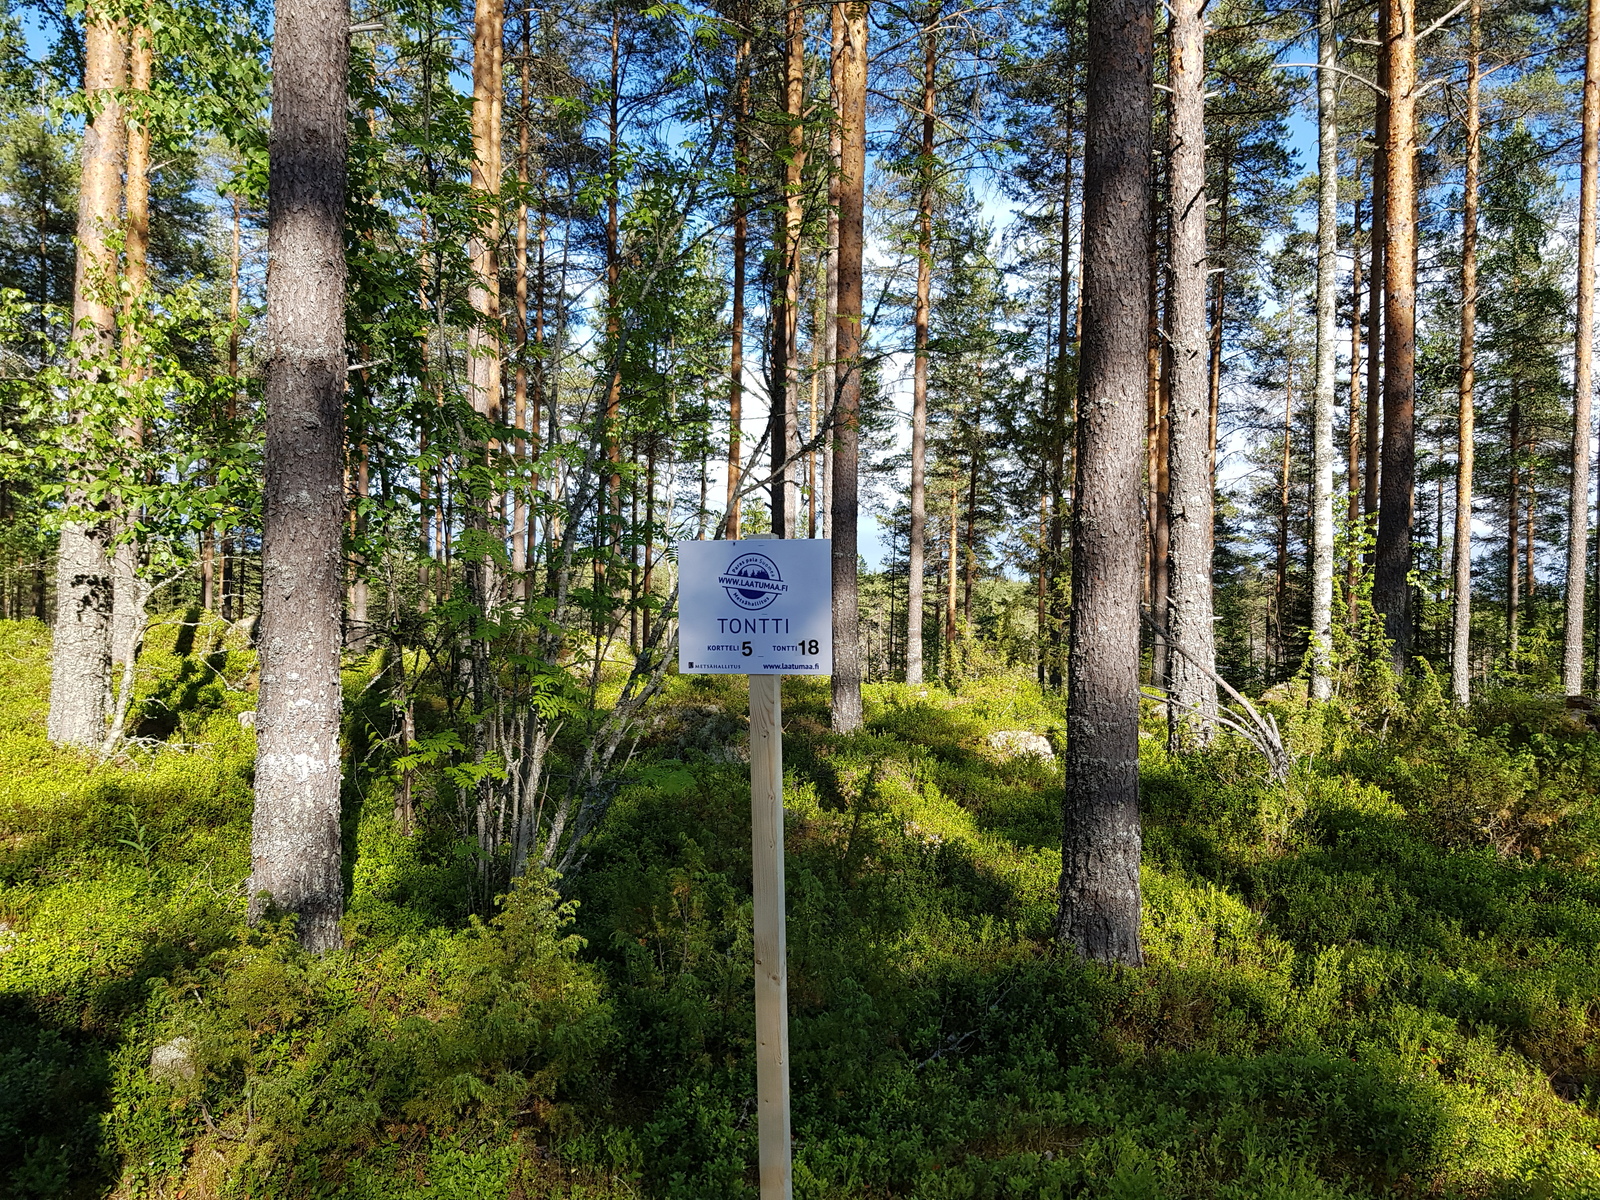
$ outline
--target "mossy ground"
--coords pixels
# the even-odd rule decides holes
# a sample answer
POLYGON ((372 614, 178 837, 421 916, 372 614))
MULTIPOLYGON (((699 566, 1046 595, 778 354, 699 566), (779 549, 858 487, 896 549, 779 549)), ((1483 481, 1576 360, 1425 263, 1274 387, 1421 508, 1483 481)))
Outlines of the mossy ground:
MULTIPOLYGON (((848 738, 829 732, 822 683, 785 683, 796 1196, 809 1197, 1600 1197, 1600 742, 1544 699, 1503 692, 1457 719, 1423 680, 1379 721, 1353 703, 1312 720, 1283 704, 1301 760, 1287 785, 1272 785, 1247 749, 1230 743, 1193 762, 1168 761, 1156 735, 1143 739, 1145 968, 1090 968, 1052 954, 1061 777, 1048 761, 999 759, 985 739, 998 728, 1060 733, 1063 713, 1026 680, 997 674, 959 688, 869 687, 867 729, 848 738)), ((747 770, 721 746, 740 737, 742 681, 675 678, 625 787, 573 880, 530 879, 484 920, 468 911, 465 858, 444 812, 402 837, 377 757, 350 776, 347 811, 349 949, 319 961, 301 955, 284 929, 245 930, 241 884, 249 866, 251 657, 235 634, 207 622, 158 629, 140 681, 144 744, 104 767, 45 743, 48 635, 35 623, 0 624, 0 1194, 13 1196, 753 1197, 754 1140, 747 770), (180 1064, 152 1073, 156 1046, 180 1064)))

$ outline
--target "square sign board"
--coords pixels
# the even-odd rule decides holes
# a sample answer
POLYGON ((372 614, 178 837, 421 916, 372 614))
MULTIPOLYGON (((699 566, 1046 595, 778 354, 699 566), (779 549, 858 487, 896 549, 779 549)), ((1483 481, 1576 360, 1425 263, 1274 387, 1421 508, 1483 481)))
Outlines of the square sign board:
POLYGON ((679 594, 679 669, 684 674, 743 674, 830 675, 832 667, 831 541, 823 539, 753 539, 749 540, 693 540, 678 542, 679 594))

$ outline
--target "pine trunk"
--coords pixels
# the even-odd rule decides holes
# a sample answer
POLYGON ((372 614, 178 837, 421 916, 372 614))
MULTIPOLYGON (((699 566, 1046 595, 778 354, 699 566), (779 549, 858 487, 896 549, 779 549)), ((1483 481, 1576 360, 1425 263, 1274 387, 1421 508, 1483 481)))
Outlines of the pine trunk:
POLYGON ((1569 695, 1581 694, 1583 688, 1586 561, 1588 546, 1588 496, 1590 472, 1592 366, 1594 324, 1596 224, 1600 198, 1600 0, 1589 0, 1587 7, 1587 32, 1582 114, 1582 158, 1580 198, 1574 398, 1562 685, 1569 695))
POLYGON ((1461 250, 1461 326, 1458 394, 1458 449, 1453 557, 1453 580, 1451 686, 1454 699, 1463 706, 1470 701, 1471 545, 1474 494, 1475 348, 1477 294, 1477 255, 1481 117, 1480 102, 1481 1, 1471 0, 1465 124, 1466 152, 1461 250))
POLYGON ((914 364, 910 470, 906 676, 907 684, 923 683, 923 657, 924 563, 926 528, 926 459, 928 356, 931 298, 933 163, 935 128, 935 77, 939 8, 936 2, 928 11, 924 32, 921 159, 919 163, 918 229, 918 255, 914 326, 914 364))
POLYGON ((748 224, 745 193, 748 153, 746 118, 748 107, 748 60, 751 52, 748 32, 744 29, 736 54, 733 166, 733 192, 731 335, 729 381, 729 432, 727 466, 727 494, 724 536, 731 541, 740 537, 743 362, 748 224))
POLYGON ((1310 622, 1312 698, 1322 701, 1332 696, 1332 665, 1331 650, 1334 564, 1333 473, 1335 466, 1333 419, 1336 384, 1337 329, 1336 288, 1339 267, 1337 255, 1338 139, 1334 66, 1336 62, 1335 0, 1319 0, 1319 43, 1318 100, 1319 156, 1318 253, 1316 292, 1316 369, 1313 399, 1311 586, 1310 622))
MULTIPOLYGON (((117 93, 124 83, 125 65, 120 33, 111 17, 92 4, 85 16, 85 95, 93 117, 85 124, 81 151, 73 319, 88 383, 101 372, 111 369, 115 326, 116 255, 111 240, 120 218, 124 123, 117 93)), ((51 693, 47 727, 49 738, 59 744, 98 749, 105 734, 112 660, 111 627, 114 605, 109 523, 103 516, 86 514, 62 524, 56 564, 56 611, 53 634, 51 693)), ((67 503, 86 510, 89 502, 80 484, 68 490, 67 503)))
POLYGON ((1417 89, 1415 0, 1384 0, 1387 22, 1385 54, 1389 97, 1389 114, 1385 145, 1385 221, 1386 239, 1385 270, 1382 470, 1374 581, 1374 608, 1382 617, 1396 672, 1403 672, 1409 660, 1413 630, 1411 584, 1415 457, 1415 386, 1416 160, 1416 93, 1417 89))
MULTIPOLYGON (((478 206, 477 227, 469 243, 472 271, 467 295, 475 317, 468 333, 468 388, 474 411, 490 425, 501 424, 501 352, 499 254, 499 203, 502 169, 503 60, 504 5, 497 0, 477 0, 474 21, 471 127, 473 150, 471 188, 478 206)), ((477 607, 487 617, 499 599, 494 558, 480 553, 468 567, 467 575, 477 607)), ((473 488, 470 525, 487 530, 498 524, 501 496, 487 485, 473 488)), ((481 674, 488 669, 482 660, 487 650, 481 646, 473 653, 481 674)), ((494 450, 490 441, 478 449, 485 458, 494 450)))
POLYGON ((1169 332, 1171 357, 1168 427, 1169 584, 1166 612, 1156 614, 1165 624, 1171 645, 1167 667, 1169 749, 1176 754, 1208 745, 1216 722, 1215 651, 1212 591, 1213 488, 1209 449, 1209 377, 1206 291, 1208 273, 1204 123, 1204 0, 1178 0, 1173 6, 1169 82, 1172 89, 1170 216, 1169 332))
POLYGON ((256 921, 275 910, 296 914, 301 944, 319 953, 338 946, 342 895, 340 847, 340 639, 343 407, 345 385, 343 220, 344 216, 349 6, 330 0, 279 0, 274 50, 268 201, 269 271, 267 303, 265 506, 261 640, 250 915, 256 921))
POLYGON ((834 21, 843 25, 839 64, 841 137, 839 197, 839 249, 837 318, 837 424, 832 477, 832 562, 834 618, 834 654, 832 682, 832 724, 839 733, 860 728, 862 716, 857 560, 859 414, 862 388, 864 189, 865 184, 868 3, 864 0, 834 5, 834 21))
MULTIPOLYGON (((130 102, 126 131, 126 163, 124 189, 123 304, 123 368, 127 384, 136 384, 145 378, 139 347, 139 315, 146 302, 150 235, 149 184, 151 136, 148 100, 153 76, 153 49, 150 31, 140 25, 131 30, 128 60, 130 102)), ((124 537, 113 550, 114 604, 112 631, 112 656, 115 663, 129 663, 137 659, 146 622, 138 573, 142 549, 138 538, 124 537)), ((134 450, 142 447, 146 433, 142 419, 136 416, 117 431, 123 445, 134 450)), ((123 511, 118 518, 125 526, 138 522, 138 511, 123 511)))
POLYGON ((1152 107, 1153 11, 1147 0, 1091 0, 1088 21, 1089 72, 1084 181, 1083 325, 1078 443, 1078 483, 1072 539, 1074 600, 1071 616, 1062 870, 1056 936, 1062 946, 1090 960, 1141 963, 1139 869, 1141 845, 1138 766, 1140 546, 1128 533, 1140 525, 1139 483, 1149 296, 1147 255, 1152 107))

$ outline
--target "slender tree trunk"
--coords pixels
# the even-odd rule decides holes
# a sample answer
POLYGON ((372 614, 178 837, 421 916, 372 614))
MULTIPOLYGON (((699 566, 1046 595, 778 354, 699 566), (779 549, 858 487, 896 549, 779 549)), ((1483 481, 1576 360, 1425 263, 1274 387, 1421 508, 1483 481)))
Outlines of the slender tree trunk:
POLYGON ((1292 447, 1293 385, 1292 364, 1286 363, 1285 400, 1285 411, 1279 485, 1274 600, 1276 662, 1280 669, 1284 666, 1286 655, 1286 626, 1285 617, 1287 582, 1291 452, 1292 447))
POLYGON ((862 674, 858 641, 859 609, 857 580, 858 450, 863 361, 863 267, 868 11, 867 0, 834 5, 834 21, 843 23, 840 72, 842 138, 839 195, 839 272, 837 334, 838 425, 833 459, 832 552, 834 619, 833 727, 840 732, 853 732, 862 722, 861 680, 862 674))
POLYGON ((743 26, 735 61, 735 93, 733 167, 732 305, 729 389, 729 426, 725 538, 739 539, 741 503, 739 497, 741 467, 746 267, 748 228, 745 191, 749 150, 746 121, 749 101, 748 63, 751 47, 748 30, 748 12, 741 6, 743 26))
MULTIPOLYGON (((503 45, 504 6, 499 0, 476 0, 473 48, 473 96, 471 114, 473 156, 471 187, 480 210, 477 216, 478 226, 469 242, 472 272, 467 295, 475 317, 468 333, 468 386, 474 411, 492 424, 501 424, 502 362, 498 234, 502 169, 503 45)), ((467 571, 476 603, 487 616, 498 599, 493 558, 480 554, 467 571)), ((488 486, 474 489, 472 525, 482 528, 496 521, 500 495, 488 486)), ((480 448, 486 459, 493 446, 487 445, 480 448)))
MULTIPOLYGON (((1219 268, 1212 277, 1213 292, 1209 352, 1208 441, 1210 467, 1214 475, 1216 467, 1220 410, 1220 387, 1223 364, 1224 330, 1227 294, 1224 272, 1219 268)), ((1225 147, 1219 174, 1222 184, 1217 223, 1217 244, 1219 251, 1225 253, 1229 243, 1229 229, 1232 171, 1231 160, 1225 147)))
MULTIPOLYGON (((123 266, 124 299, 123 364, 125 382, 133 386, 145 378, 139 347, 138 319, 146 300, 150 235, 149 182, 151 140, 148 101, 153 75, 153 46, 149 30, 138 25, 132 29, 128 54, 128 83, 133 103, 127 113, 123 266)), ((114 663, 132 662, 137 656, 146 620, 141 600, 142 589, 138 576, 142 548, 138 538, 124 537, 113 550, 114 598, 112 653, 114 663)), ((145 430, 142 418, 135 416, 117 432, 123 445, 136 449, 144 444, 145 430)), ((124 524, 137 522, 138 511, 124 511, 119 518, 124 524)))
POLYGON ((968 492, 966 509, 962 617, 964 628, 970 638, 972 628, 972 601, 977 570, 976 555, 976 524, 979 463, 979 451, 976 444, 968 462, 968 492))
POLYGON ((1519 643, 1520 621, 1520 579, 1519 552, 1520 479, 1521 409, 1520 400, 1514 389, 1509 418, 1509 447, 1510 461, 1507 514, 1507 627, 1508 661, 1511 670, 1516 671, 1520 662, 1519 643))
POLYGON ((787 51, 785 61, 785 118, 788 125, 784 154, 784 204, 781 262, 783 284, 777 380, 781 385, 781 399, 774 411, 773 462, 774 531, 786 538, 795 537, 799 506, 795 472, 799 449, 798 406, 800 383, 799 327, 803 209, 803 175, 805 162, 804 121, 805 18, 801 0, 786 0, 787 51))
POLYGON ((1480 103, 1481 0, 1471 0, 1466 107, 1466 157, 1463 199, 1461 258, 1461 326, 1458 397, 1458 451, 1453 562, 1453 589, 1451 683, 1453 698, 1463 706, 1470 702, 1471 544, 1474 493, 1475 349, 1477 294, 1477 229, 1481 130, 1480 103))
MULTIPOLYGON (((609 378, 606 396, 604 436, 606 456, 611 465, 607 489, 610 505, 602 495, 598 513, 602 524, 609 524, 608 544, 614 559, 620 550, 622 500, 621 487, 621 429, 620 410, 623 352, 622 348, 621 245, 619 197, 621 186, 620 172, 621 124, 621 25, 623 9, 619 0, 613 0, 609 41, 610 53, 607 129, 607 201, 605 231, 606 295, 606 351, 609 361, 609 378)), ((603 567, 596 558, 596 584, 603 590, 603 567)), ((495 0, 478 0, 484 4, 495 0)))
POLYGON ((1333 415, 1336 391, 1338 140, 1335 79, 1336 37, 1333 25, 1337 14, 1336 0, 1319 0, 1318 78, 1319 169, 1316 370, 1313 398, 1311 596, 1311 688, 1313 699, 1328 700, 1332 694, 1332 665, 1331 652, 1334 562, 1333 473, 1335 466, 1333 415))
MULTIPOLYGON (((346 640, 346 644, 354 653, 363 654, 370 648, 369 591, 367 576, 367 561, 363 555, 354 552, 350 559, 350 578, 346 640)), ((370 494, 370 474, 368 448, 363 437, 354 448, 354 465, 353 478, 356 506, 350 513, 349 526, 352 540, 364 532, 361 508, 370 494)))
POLYGON ((1212 591, 1213 484, 1209 452, 1206 286, 1208 273, 1204 125, 1204 0, 1177 0, 1173 7, 1169 80, 1172 96, 1169 208, 1170 241, 1169 328, 1171 355, 1168 430, 1170 565, 1167 610, 1156 615, 1165 622, 1173 648, 1168 657, 1166 686, 1172 701, 1167 707, 1169 750, 1178 754, 1209 744, 1216 721, 1215 652, 1212 591))
POLYGON ((1071 275, 1071 199, 1073 174, 1074 46, 1069 33, 1064 99, 1063 173, 1060 218, 1061 257, 1058 303, 1058 340, 1051 397, 1052 409, 1048 490, 1049 508, 1045 622, 1041 626, 1042 650, 1047 660, 1044 682, 1058 691, 1064 684, 1067 596, 1064 584, 1067 490, 1069 485, 1068 446, 1076 424, 1076 388, 1068 373, 1069 320, 1075 320, 1069 307, 1071 275))
POLYGON ((956 659, 956 648, 959 636, 957 594, 958 533, 959 525, 958 490, 953 479, 951 484, 947 532, 947 567, 945 583, 944 639, 945 643, 944 674, 947 683, 954 683, 953 667, 956 659))
POLYGON ((1415 384, 1416 160, 1416 51, 1415 0, 1383 0, 1388 22, 1385 49, 1389 98, 1389 116, 1386 143, 1385 221, 1387 244, 1385 272, 1383 431, 1382 473, 1374 581, 1374 608, 1383 617, 1385 634, 1392 644, 1392 661, 1397 672, 1403 672, 1409 660, 1413 632, 1411 582, 1415 460, 1414 429, 1415 384))
POLYGON ((518 469, 512 495, 511 558, 514 598, 520 602, 528 598, 527 574, 530 539, 526 536, 530 518, 529 491, 526 479, 529 455, 528 430, 529 268, 529 208, 526 194, 529 177, 530 137, 530 33, 530 6, 523 6, 519 47, 520 91, 517 119, 517 176, 519 187, 515 236, 514 313, 517 353, 513 384, 513 423, 518 432, 514 449, 518 469))
MULTIPOLYGON (((228 354, 228 371, 230 380, 237 381, 239 374, 241 291, 241 202, 236 194, 230 197, 232 218, 231 243, 228 354)), ((225 522, 221 533, 221 615, 225 621, 232 621, 236 611, 242 612, 242 600, 236 604, 235 596, 237 585, 231 524, 225 522)), ((226 426, 231 437, 235 418, 238 393, 236 381, 229 389, 225 403, 226 426)))
POLYGON ((1582 113, 1582 169, 1581 173, 1572 457, 1569 502, 1568 556, 1566 578, 1563 686, 1568 694, 1580 694, 1583 689, 1585 597, 1587 568, 1592 382, 1592 363, 1594 327, 1596 226, 1600 207, 1600 0, 1589 0, 1582 113))
MULTIPOLYGON (((1386 203, 1387 155, 1386 146, 1390 121, 1390 104, 1386 92, 1379 94, 1375 103, 1372 187, 1372 222, 1369 279, 1367 389, 1365 420, 1365 469, 1363 511, 1370 519, 1378 514, 1380 497, 1384 327, 1387 234, 1386 203)), ((1388 70, 1386 56, 1379 51, 1378 80, 1381 87, 1387 88, 1388 70)), ((1387 25, 1384 5, 1379 3, 1379 42, 1385 41, 1387 25)))
POLYGON ((927 10, 923 39, 922 132, 918 206, 918 255, 914 325, 914 360, 910 482, 910 529, 908 545, 908 575, 906 681, 910 685, 923 683, 923 643, 922 632, 924 556, 926 525, 926 460, 928 353, 931 300, 932 226, 937 32, 940 8, 937 0, 927 10))
MULTIPOLYGON (((111 239, 120 218, 124 122, 116 92, 124 85, 125 64, 120 32, 112 18, 92 4, 85 16, 85 94, 92 116, 85 124, 81 151, 73 316, 82 382, 90 383, 114 366, 116 258, 111 239)), ((56 570, 56 598, 48 736, 54 743, 98 749, 104 736, 112 665, 111 627, 114 605, 109 522, 98 513, 65 521, 61 527, 56 570)), ((75 482, 66 496, 73 508, 90 507, 82 482, 75 482)), ((87 420, 80 411, 74 420, 87 420)))
POLYGON ((307 948, 321 953, 339 945, 342 890, 340 847, 340 612, 341 582, 345 271, 343 244, 349 10, 344 0, 279 0, 273 58, 272 120, 269 159, 265 494, 263 596, 250 903, 252 921, 275 909, 298 915, 298 937, 307 948))
POLYGON ((829 393, 827 409, 829 434, 826 451, 822 456, 822 538, 831 538, 833 529, 834 440, 840 399, 838 379, 839 340, 840 200, 843 154, 843 83, 845 23, 836 4, 832 10, 829 71, 830 103, 834 118, 830 123, 829 146, 826 287, 824 341, 829 393))
POLYGON ((1360 157, 1355 154, 1357 196, 1353 206, 1350 368, 1347 414, 1347 499, 1346 518, 1352 548, 1347 555, 1345 584, 1348 609, 1347 620, 1352 627, 1357 617, 1357 587, 1359 564, 1354 538, 1360 514, 1361 472, 1361 428, 1359 418, 1361 407, 1362 322, 1361 299, 1362 279, 1360 245, 1361 207, 1359 189, 1360 157))
POLYGON ((1078 449, 1079 486, 1074 513, 1071 623, 1062 869, 1056 936, 1063 947, 1089 959, 1140 964, 1140 848, 1138 757, 1140 547, 1127 533, 1140 525, 1139 501, 1141 398, 1146 384, 1141 356, 1148 328, 1147 240, 1151 137, 1153 14, 1149 0, 1091 0, 1088 19, 1089 72, 1084 181, 1083 329, 1078 449))

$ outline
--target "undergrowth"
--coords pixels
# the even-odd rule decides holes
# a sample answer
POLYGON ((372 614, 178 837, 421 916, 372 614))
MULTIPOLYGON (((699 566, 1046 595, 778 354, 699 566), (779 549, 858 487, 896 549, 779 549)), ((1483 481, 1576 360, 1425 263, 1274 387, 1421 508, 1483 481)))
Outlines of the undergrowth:
MULTIPOLYGON (((989 737, 1002 729, 1062 735, 1060 704, 1027 681, 998 673, 943 688, 868 687, 866 729, 847 738, 828 730, 824 681, 785 682, 789 931, 796 1194, 802 1198, 1600 1196, 1600 741, 1547 699, 1499 691, 1458 715, 1425 672, 1388 697, 1354 696, 1311 715, 1290 696, 1273 705, 1299 756, 1288 783, 1272 784, 1250 747, 1228 740, 1196 759, 1168 760, 1153 710, 1142 742, 1146 967, 1112 971, 1060 958, 1049 947, 1059 869, 1060 771, 1051 759, 1007 757, 989 737)), ((177 620, 156 630, 140 676, 138 742, 105 766, 50 747, 42 736, 49 636, 37 623, 0 622, 0 1195, 24 1197, 754 1197, 755 1141, 748 792, 741 680, 674 678, 624 786, 573 879, 526 878, 488 914, 467 902, 469 861, 446 814, 423 807, 414 835, 397 830, 382 755, 364 750, 346 788, 347 949, 319 960, 303 955, 285 926, 245 929, 254 667, 243 636, 212 621, 177 620)), ((354 663, 346 681, 356 715, 375 664, 354 663)))

